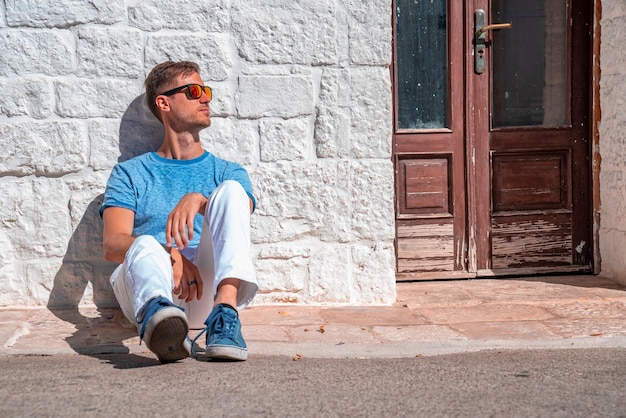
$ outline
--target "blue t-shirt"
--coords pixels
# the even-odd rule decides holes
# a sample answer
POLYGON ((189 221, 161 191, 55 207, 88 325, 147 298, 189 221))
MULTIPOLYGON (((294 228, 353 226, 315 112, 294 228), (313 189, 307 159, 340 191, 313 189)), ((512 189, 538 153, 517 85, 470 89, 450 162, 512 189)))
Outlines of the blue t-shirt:
MULTIPOLYGON (((256 203, 248 173, 241 165, 221 159, 206 151, 200 157, 190 160, 177 160, 160 157, 156 152, 147 153, 115 165, 108 180, 100 213, 100 217, 107 207, 120 207, 135 211, 133 235, 152 235, 162 244, 166 244, 165 235, 165 227, 168 215, 184 195, 194 192, 200 193, 208 198, 215 188, 226 180, 235 180, 241 184, 252 201, 254 207, 256 203)), ((203 216, 198 213, 194 221, 194 238, 189 243, 189 247, 197 247, 201 235, 203 216)))

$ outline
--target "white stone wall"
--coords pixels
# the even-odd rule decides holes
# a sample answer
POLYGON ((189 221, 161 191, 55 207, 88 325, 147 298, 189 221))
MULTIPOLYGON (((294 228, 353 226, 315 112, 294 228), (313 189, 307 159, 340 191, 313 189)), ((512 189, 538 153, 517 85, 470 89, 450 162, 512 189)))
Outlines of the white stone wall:
POLYGON ((144 105, 142 82, 153 65, 165 60, 194 60, 200 64, 205 82, 214 88, 213 125, 203 132, 203 145, 218 155, 244 164, 250 171, 259 203, 253 218, 253 251, 262 289, 256 303, 390 304, 395 300, 393 170, 391 159, 391 1, 387 0, 8 0, 0 2, 0 281, 0 306, 22 305, 76 306, 80 304, 116 305, 107 278, 115 266, 101 259, 101 221, 97 213, 112 164, 157 147, 163 131, 144 105))
POLYGON ((601 163, 600 185, 601 199, 599 242, 601 261, 601 274, 626 284, 626 65, 626 50, 624 46, 626 42, 626 2, 622 0, 602 0, 601 39, 601 69, 600 96, 602 117, 599 127, 601 163))

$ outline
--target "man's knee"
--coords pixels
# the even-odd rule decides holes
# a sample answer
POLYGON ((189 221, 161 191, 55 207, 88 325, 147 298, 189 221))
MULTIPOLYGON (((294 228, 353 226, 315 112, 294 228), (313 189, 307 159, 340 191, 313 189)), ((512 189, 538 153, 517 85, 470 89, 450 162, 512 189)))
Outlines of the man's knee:
POLYGON ((138 248, 160 248, 161 246, 158 242, 155 237, 148 235, 141 235, 136 237, 132 245, 131 244, 131 248, 135 247, 138 248))
POLYGON ((134 258, 141 254, 153 253, 161 251, 165 252, 162 246, 155 237, 148 235, 141 235, 136 237, 134 241, 128 250, 125 258, 135 259, 134 258))
POLYGON ((218 186, 218 190, 220 188, 224 188, 226 193, 231 193, 242 194, 246 195, 246 193, 242 185, 238 182, 234 180, 226 180, 218 186))
POLYGON ((227 180, 222 183, 215 189, 211 195, 211 200, 218 199, 225 199, 228 201, 238 200, 247 201, 248 197, 246 192, 242 185, 238 182, 234 180, 227 180))

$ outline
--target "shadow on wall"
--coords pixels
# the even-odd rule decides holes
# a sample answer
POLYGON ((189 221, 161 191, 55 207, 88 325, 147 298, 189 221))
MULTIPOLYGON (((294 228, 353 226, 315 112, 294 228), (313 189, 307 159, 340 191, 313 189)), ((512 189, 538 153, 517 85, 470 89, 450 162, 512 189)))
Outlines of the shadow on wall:
POLYGON ((158 149, 162 143, 164 136, 164 129, 161 123, 150 111, 146 104, 145 94, 142 94, 134 100, 127 109, 121 120, 119 135, 119 145, 120 155, 118 159, 119 162, 125 161, 136 156, 158 149))
MULTIPOLYGON (((136 328, 126 320, 115 300, 109 281, 110 275, 117 266, 104 260, 102 253, 102 221, 99 211, 104 197, 100 193, 88 206, 71 237, 60 269, 56 274, 47 307, 57 318, 75 325, 76 331, 65 340, 76 353, 102 358, 101 355, 113 353, 117 354, 130 352, 122 341, 138 336, 136 328), (89 291, 89 282, 93 293, 93 299, 98 315, 88 317, 82 314, 79 309, 80 302, 89 291)), ((164 133, 162 125, 150 112, 145 103, 145 96, 141 95, 131 103, 122 117, 119 130, 119 163, 143 153, 156 150, 161 144, 164 133)), ((161 364, 155 359, 154 363, 146 364, 146 357, 140 357, 135 364, 143 366, 161 364)), ((127 355, 123 362, 115 366, 126 367, 130 364, 127 355)), ((106 356, 106 361, 115 362, 114 357, 106 356)))

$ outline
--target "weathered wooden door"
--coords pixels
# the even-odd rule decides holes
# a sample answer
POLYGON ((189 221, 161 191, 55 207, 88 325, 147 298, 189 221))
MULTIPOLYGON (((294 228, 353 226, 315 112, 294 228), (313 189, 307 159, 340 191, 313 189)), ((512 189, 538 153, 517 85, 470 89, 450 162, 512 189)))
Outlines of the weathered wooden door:
POLYGON ((395 106, 394 162, 396 169, 398 277, 412 279, 591 271, 592 261, 590 130, 591 2, 568 0, 503 0, 431 1, 395 0, 394 69, 395 106))

